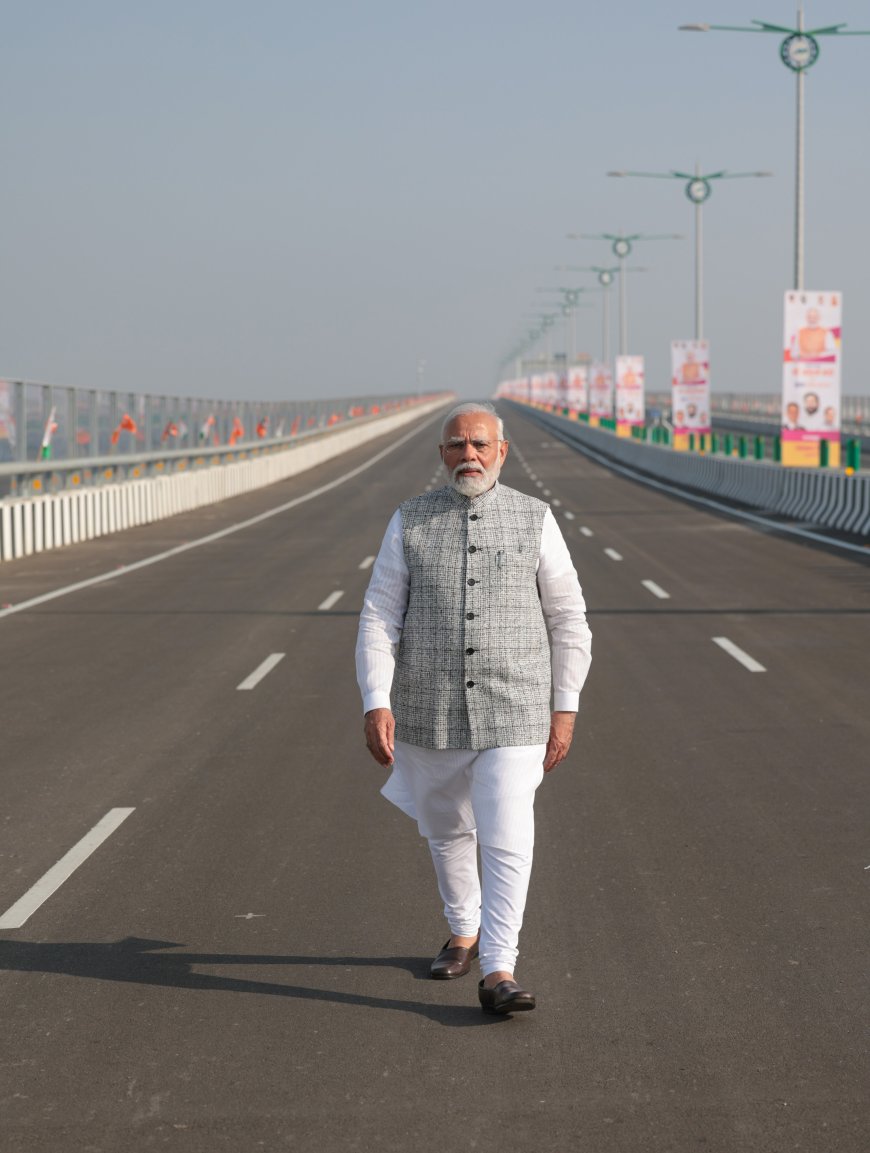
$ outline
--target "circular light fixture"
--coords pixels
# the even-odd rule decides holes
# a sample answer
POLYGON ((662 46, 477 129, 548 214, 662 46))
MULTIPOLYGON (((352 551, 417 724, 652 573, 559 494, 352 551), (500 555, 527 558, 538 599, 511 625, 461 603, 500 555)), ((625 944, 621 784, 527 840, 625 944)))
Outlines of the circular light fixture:
POLYGON ((819 54, 819 44, 813 36, 805 33, 795 33, 784 40, 781 45, 780 54, 783 61, 790 69, 796 72, 804 71, 815 63, 819 54))
POLYGON ((707 200, 711 194, 712 188, 709 181, 703 178, 696 178, 688 182, 685 191, 688 198, 695 204, 700 204, 707 200))

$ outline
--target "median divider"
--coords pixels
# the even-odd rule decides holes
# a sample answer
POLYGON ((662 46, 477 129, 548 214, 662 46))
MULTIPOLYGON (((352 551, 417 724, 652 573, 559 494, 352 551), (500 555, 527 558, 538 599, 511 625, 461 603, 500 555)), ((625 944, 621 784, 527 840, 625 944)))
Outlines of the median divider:
POLYGON ((582 422, 514 401, 507 401, 541 423, 600 454, 648 476, 666 481, 680 488, 725 499, 771 515, 862 536, 870 535, 870 475, 855 472, 788 468, 769 461, 673 451, 670 447, 632 438, 620 438, 582 422))
MULTIPOLYGON (((289 478, 325 462, 443 407, 453 397, 437 397, 383 416, 379 416, 302 441, 288 443, 285 449, 209 467, 42 495, 0 500, 0 560, 6 561, 103 536, 213 504, 289 478)), ((239 457, 254 446, 238 445, 239 457)))

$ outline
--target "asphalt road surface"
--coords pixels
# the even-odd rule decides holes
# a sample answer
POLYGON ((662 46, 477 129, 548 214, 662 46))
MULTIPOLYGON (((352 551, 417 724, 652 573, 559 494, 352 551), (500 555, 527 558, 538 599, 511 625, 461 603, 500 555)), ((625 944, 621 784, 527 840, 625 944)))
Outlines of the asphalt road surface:
POLYGON ((204 511, 0 567, 0 601, 14 607, 78 583, 81 588, 0 616, 3 670, 0 835, 0 925, 0 957, 0 1151, 10 1153, 170 1150, 473 1151, 477 1153, 866 1152, 870 1145, 867 1027, 870 587, 862 558, 816 548, 702 510, 609 473, 519 415, 511 417, 512 448, 501 479, 550 500, 574 555, 589 606, 594 658, 571 755, 537 793, 538 846, 517 977, 539 997, 536 1012, 502 1020, 481 1014, 474 975, 451 983, 427 980, 428 965, 446 935, 426 849, 413 824, 378 795, 384 776, 365 751, 352 651, 370 560, 396 504, 440 479, 432 418, 301 476, 204 511))

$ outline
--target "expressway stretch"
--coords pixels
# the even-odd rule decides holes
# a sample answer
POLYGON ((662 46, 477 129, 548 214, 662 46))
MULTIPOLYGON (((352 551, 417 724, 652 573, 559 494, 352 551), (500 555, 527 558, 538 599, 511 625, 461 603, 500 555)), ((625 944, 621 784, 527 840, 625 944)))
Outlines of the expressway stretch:
POLYGON ((2 566, 0 640, 4 656, 0 942, 4 1019, 0 1043, 2 1152, 284 1149, 546 1153, 708 1149, 723 1153, 826 1149, 865 1153, 870 1129, 865 1041, 868 865, 868 570, 859 560, 759 531, 615 476, 516 414, 503 482, 550 501, 577 563, 593 629, 593 663, 570 757, 538 790, 536 861, 517 975, 538 995, 538 1012, 508 1020, 480 1013, 473 976, 452 983, 427 980, 428 963, 446 936, 426 849, 411 823, 377 794, 385 774, 366 756, 353 662, 357 615, 386 520, 402 498, 441 482, 433 417, 291 479, 206 510, 2 566))

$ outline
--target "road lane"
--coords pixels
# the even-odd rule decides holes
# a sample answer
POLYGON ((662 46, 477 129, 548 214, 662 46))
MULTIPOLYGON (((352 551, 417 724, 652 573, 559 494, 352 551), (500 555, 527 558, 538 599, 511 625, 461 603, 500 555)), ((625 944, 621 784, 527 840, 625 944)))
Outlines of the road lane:
MULTIPOLYGON (((246 532, 0 623, 17 674, 4 703, 2 892, 12 901, 112 805, 137 806, 125 824, 21 930, 0 935, 7 1015, 0 1096, 10 1153, 77 1147, 99 1150, 285 1148, 433 1150, 449 1143, 476 1150, 655 1149, 782 1150, 800 1147, 864 1152, 868 1121, 860 1021, 865 1008, 866 720, 867 570, 854 562, 734 525, 617 478, 512 416, 517 446, 554 497, 590 603, 595 658, 570 759, 539 790, 537 859, 519 972, 539 996, 540 1010, 511 1022, 485 1018, 477 1007, 473 981, 431 983, 425 969, 444 936, 426 852, 410 823, 376 794, 383 775, 364 750, 351 651, 371 557, 394 505, 434 476, 431 427, 385 468, 246 532), (710 642, 726 634, 769 668, 753 677, 710 642), (269 653, 288 654, 249 694, 235 688, 269 653), (652 598, 641 579, 658 580, 672 599, 652 598), (335 587, 346 594, 328 613, 317 608, 335 587)), ((242 499, 248 516, 305 489, 299 479, 242 499)), ((55 559, 28 560, 34 586, 51 582, 55 559)), ((538 492, 509 456, 504 481, 538 492)), ((101 563, 145 549, 118 538, 101 563)), ((196 517, 172 533, 197 531, 196 517)))

